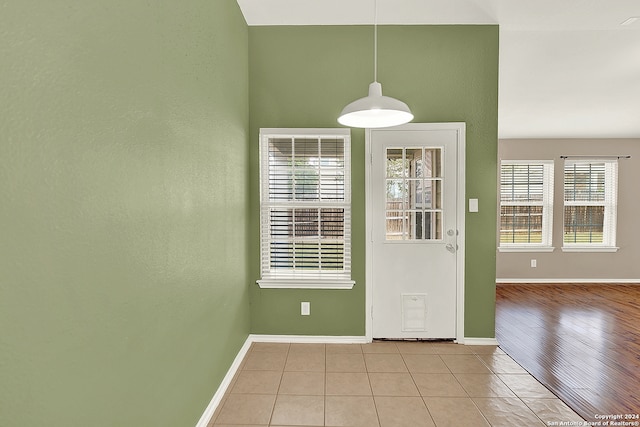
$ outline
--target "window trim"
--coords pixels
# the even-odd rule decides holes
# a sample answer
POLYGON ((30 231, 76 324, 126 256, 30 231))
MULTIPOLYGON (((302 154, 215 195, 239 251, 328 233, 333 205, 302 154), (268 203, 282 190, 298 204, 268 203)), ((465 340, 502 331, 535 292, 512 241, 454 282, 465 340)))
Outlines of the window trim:
MULTIPOLYGON (((535 165, 539 164, 543 166, 543 199, 542 203, 534 204, 530 206, 543 206, 542 227, 542 243, 516 243, 500 242, 500 238, 501 226, 498 227, 498 252, 552 252, 556 249, 553 245, 553 218, 554 196, 554 166, 555 162, 552 160, 536 160, 520 159, 522 160, 501 159, 499 169, 499 179, 501 179, 503 165, 535 165)), ((503 205, 501 198, 501 184, 499 180, 498 191, 499 201, 498 218, 500 222, 500 212, 503 205)), ((507 206, 527 206, 526 204, 512 203, 508 203, 507 206)))
MULTIPOLYGON (((352 289, 356 282, 352 280, 351 259, 351 135, 350 129, 340 128, 260 128, 259 149, 260 209, 260 278, 256 282, 260 288, 273 289, 352 289), (269 251, 265 252, 265 237, 269 232, 264 229, 265 225, 264 214, 275 205, 264 199, 268 194, 268 179, 264 179, 269 172, 264 170, 267 141, 274 138, 342 138, 344 142, 344 171, 345 175, 344 190, 344 201, 327 203, 328 202, 306 203, 311 207, 325 208, 338 207, 345 209, 344 245, 345 259, 345 271, 334 273, 330 272, 324 273, 317 271, 282 271, 272 274, 265 274, 265 260, 269 258, 269 251)), ((300 202, 284 203, 292 206, 300 202)))
POLYGON ((563 195, 562 252, 617 252, 620 248, 616 246, 617 236, 618 184, 618 160, 596 157, 588 159, 565 160, 563 166, 563 195), (605 200, 601 203, 581 203, 583 204, 571 203, 568 205, 565 199, 565 176, 566 166, 578 163, 605 163, 605 200), (604 206, 603 243, 572 243, 564 241, 564 232, 565 228, 564 217, 564 209, 566 206, 589 206, 604 206))
POLYGON ((521 246, 525 244, 503 244, 497 248, 499 252, 553 252, 555 249, 555 247, 541 244, 537 243, 529 243, 530 246, 521 246))

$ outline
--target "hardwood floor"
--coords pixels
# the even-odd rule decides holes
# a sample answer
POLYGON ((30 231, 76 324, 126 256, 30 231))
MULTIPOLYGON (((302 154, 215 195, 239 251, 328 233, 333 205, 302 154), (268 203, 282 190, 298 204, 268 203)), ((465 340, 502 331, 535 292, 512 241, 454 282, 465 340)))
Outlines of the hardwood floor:
MULTIPOLYGON (((526 284, 508 285, 497 285, 496 306, 496 337, 502 349, 576 412, 588 421, 604 421, 596 415, 640 414, 640 286, 616 284, 562 284, 556 285, 526 284)), ((619 420, 636 422, 640 419, 623 419, 619 420)))

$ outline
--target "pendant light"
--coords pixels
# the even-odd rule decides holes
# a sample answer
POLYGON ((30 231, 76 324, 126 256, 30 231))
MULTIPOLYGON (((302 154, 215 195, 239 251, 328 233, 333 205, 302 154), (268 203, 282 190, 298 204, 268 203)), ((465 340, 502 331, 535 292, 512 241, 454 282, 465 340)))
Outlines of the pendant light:
POLYGON ((347 105, 342 111, 338 119, 339 124, 351 127, 364 128, 378 128, 394 126, 404 124, 412 120, 414 116, 407 105, 403 102, 394 98, 382 95, 382 86, 377 80, 377 0, 374 0, 374 81, 369 86, 369 92, 367 97, 361 98, 347 105))

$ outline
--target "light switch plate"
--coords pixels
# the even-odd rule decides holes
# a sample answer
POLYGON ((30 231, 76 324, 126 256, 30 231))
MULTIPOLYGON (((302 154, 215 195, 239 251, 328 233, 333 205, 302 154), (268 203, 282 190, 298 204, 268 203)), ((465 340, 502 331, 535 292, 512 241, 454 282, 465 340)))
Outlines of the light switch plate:
POLYGON ((310 315, 310 302, 301 302, 301 315, 310 315))
POLYGON ((469 199, 469 212, 478 212, 478 199, 476 198, 471 198, 473 199, 469 199))

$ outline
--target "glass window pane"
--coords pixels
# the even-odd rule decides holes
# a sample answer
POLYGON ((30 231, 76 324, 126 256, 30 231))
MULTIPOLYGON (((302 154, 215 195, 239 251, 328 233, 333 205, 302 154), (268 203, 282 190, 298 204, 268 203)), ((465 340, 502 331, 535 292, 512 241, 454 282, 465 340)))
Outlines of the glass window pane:
POLYGON ((401 179, 388 179, 386 183, 386 199, 387 209, 402 209, 406 191, 405 186, 405 182, 401 179))
POLYGON ((501 223, 500 234, 500 243, 542 243, 543 206, 501 206, 500 219, 501 223))
POLYGON ((573 163, 565 165, 564 183, 565 193, 565 201, 578 201, 603 202, 605 199, 605 163, 593 163, 585 162, 583 163, 573 163))
POLYGON ((274 240, 285 240, 293 238, 293 209, 271 209, 269 221, 270 225, 270 234, 274 240))
POLYGON ((443 231, 442 212, 424 212, 424 240, 441 240, 443 237, 443 231))
POLYGON ((269 186, 270 200, 275 201, 282 201, 291 200, 293 197, 293 188, 292 169, 275 169, 270 170, 269 177, 269 186))
POLYGON ((294 165, 297 167, 307 167, 311 166, 316 168, 319 164, 319 143, 318 139, 312 138, 295 138, 294 143, 294 165))
POLYGON ((340 139, 328 139, 326 138, 321 140, 320 149, 321 154, 319 183, 320 187, 320 200, 326 200, 337 201, 344 200, 345 196, 344 189, 344 142, 340 139))
POLYGON ((268 176, 270 200, 291 200, 293 193, 292 165, 291 156, 292 140, 289 138, 273 138, 269 139, 268 150, 268 159, 269 165, 268 176))
POLYGON ((318 237, 318 208, 313 208, 311 209, 294 209, 295 238, 314 237, 318 237))
POLYGON ((295 187, 295 199, 300 200, 319 200, 319 177, 317 169, 296 168, 294 177, 295 187))
POLYGON ((320 200, 326 200, 339 201, 344 200, 345 195, 344 192, 344 170, 338 169, 322 169, 319 180, 320 188, 320 200))
POLYGON ((500 193, 501 201, 514 202, 522 202, 526 201, 537 202, 542 202, 544 194, 544 165, 540 164, 503 164, 501 167, 500 182, 500 193))
POLYGON ((426 209, 442 209, 442 180, 425 180, 424 184, 423 193, 423 204, 422 206, 426 209))
POLYGON ((386 240, 403 240, 403 236, 405 227, 404 222, 405 222, 405 218, 402 211, 386 211, 386 240))
POLYGON ((386 178, 397 178, 405 176, 405 171, 403 157, 403 148, 388 148, 386 151, 386 178))
POLYGON ((424 178, 434 177, 442 177, 442 149, 438 148, 429 148, 425 150, 424 162, 423 173, 424 178))
POLYGON ((337 239, 341 240, 344 236, 344 209, 321 209, 321 239, 337 239))
POLYGON ((275 269, 293 269, 293 242, 271 242, 270 247, 270 268, 275 269))
POLYGON ((295 138, 293 150, 294 152, 294 197, 298 200, 319 200, 319 144, 317 139, 295 138))
POLYGON ((344 267, 344 244, 341 242, 334 242, 332 243, 322 243, 320 246, 320 261, 322 270, 342 270, 344 267))
POLYGON ((420 179, 408 179, 405 183, 407 190, 407 209, 417 209, 423 207, 423 186, 424 182, 420 179))
POLYGON ((405 160, 406 176, 410 178, 418 178, 422 177, 424 172, 423 169, 424 165, 423 158, 423 148, 405 148, 405 160))
POLYGON ((423 221, 423 216, 424 216, 422 211, 409 211, 407 217, 408 215, 408 229, 406 233, 405 239, 410 240, 419 240, 423 239, 423 230, 424 226, 423 221))
POLYGON ((294 246, 295 248, 295 252, 294 261, 296 269, 311 269, 315 270, 319 269, 320 264, 319 259, 319 243, 307 242, 296 242, 294 246))
POLYGON ((578 244, 603 243, 604 219, 605 210, 604 206, 565 206, 564 213, 564 242, 578 244))
POLYGON ((344 168, 344 144, 342 139, 336 139, 321 139, 320 151, 321 159, 320 163, 323 168, 344 168))

